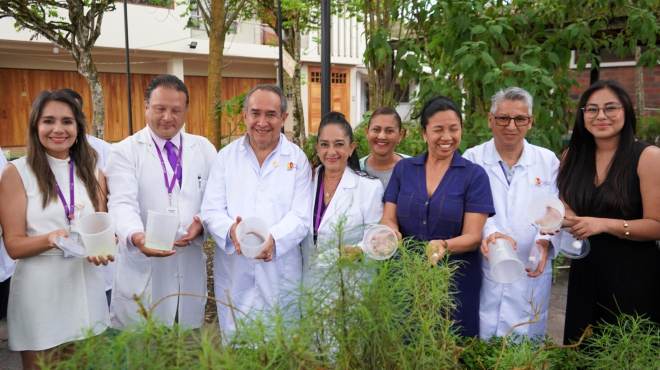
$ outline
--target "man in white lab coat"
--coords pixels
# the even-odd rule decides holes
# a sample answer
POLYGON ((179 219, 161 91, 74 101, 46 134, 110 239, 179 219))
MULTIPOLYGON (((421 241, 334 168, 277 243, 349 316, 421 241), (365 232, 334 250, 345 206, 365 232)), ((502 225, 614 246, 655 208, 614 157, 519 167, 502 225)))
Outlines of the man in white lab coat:
POLYGON ((302 266, 300 243, 308 231, 307 227, 311 222, 311 170, 307 158, 301 150, 280 133, 287 116, 286 99, 278 87, 270 85, 260 85, 251 90, 246 97, 243 112, 247 130, 247 134, 226 146, 218 153, 209 176, 209 186, 205 194, 202 206, 202 217, 207 230, 214 238, 217 246, 214 263, 214 281, 220 328, 225 333, 233 332, 239 319, 253 318, 276 307, 281 309, 288 317, 295 314, 296 292, 301 280, 302 266), (241 255, 240 246, 236 236, 236 228, 240 221, 248 217, 259 217, 268 225, 270 233, 260 253, 254 260, 241 255))
POLYGON ((206 268, 203 250, 204 235, 199 213, 208 174, 216 152, 214 147, 206 138, 185 133, 182 128, 184 124, 189 101, 188 90, 182 81, 171 75, 160 75, 151 81, 145 92, 145 114, 147 126, 133 135, 114 145, 106 169, 109 192, 109 211, 115 221, 120 244, 110 310, 112 327, 124 328, 140 321, 137 304, 133 300, 134 295, 138 295, 148 310, 154 304, 153 316, 158 320, 171 326, 175 321, 186 327, 199 327, 203 324, 206 289, 206 268), (145 231, 149 211, 171 214, 179 219, 179 228, 173 250, 154 249, 154 245, 145 245, 145 231))
POLYGON ((539 338, 545 334, 551 288, 551 249, 548 236, 540 235, 529 219, 528 212, 531 202, 541 200, 544 196, 557 195, 556 178, 559 162, 554 153, 547 149, 528 143, 524 137, 533 126, 534 121, 532 113, 533 97, 525 90, 517 87, 510 87, 495 94, 492 98, 492 104, 488 119, 493 139, 467 150, 463 157, 482 166, 488 174, 492 191, 496 214, 487 220, 483 233, 482 251, 485 257, 482 266, 484 273, 480 296, 480 337, 486 339, 511 333, 539 338), (535 270, 528 270, 522 279, 506 285, 493 281, 488 260, 488 244, 498 238, 505 238, 515 245, 518 258, 525 264, 533 247, 540 251, 540 262, 535 270))

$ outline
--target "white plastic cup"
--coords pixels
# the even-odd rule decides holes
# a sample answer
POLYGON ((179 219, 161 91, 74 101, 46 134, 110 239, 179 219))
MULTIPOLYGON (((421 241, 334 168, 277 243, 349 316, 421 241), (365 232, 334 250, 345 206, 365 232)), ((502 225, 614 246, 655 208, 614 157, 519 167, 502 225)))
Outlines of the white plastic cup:
POLYGON ((563 231, 561 236, 559 248, 561 254, 565 257, 572 259, 581 259, 585 257, 589 254, 590 250, 590 244, 588 239, 581 240, 575 239, 568 231, 563 231))
POLYGON ((160 250, 172 250, 173 248, 176 235, 179 228, 179 220, 177 215, 169 213, 163 213, 149 210, 147 216, 147 221, 145 241, 145 246, 148 248, 160 250))
POLYGON ((270 234, 268 226, 263 219, 256 217, 249 217, 244 219, 237 225, 236 232, 236 236, 240 245, 241 253, 248 258, 255 258, 261 253, 270 234))
POLYGON ((378 224, 368 227, 363 236, 361 246, 365 254, 369 257, 376 260, 385 260, 391 258, 396 252, 398 244, 398 240, 395 232, 389 227, 385 225, 378 224))
POLYGON ((86 256, 99 256, 116 255, 117 251, 117 246, 115 238, 114 222, 112 218, 108 213, 102 212, 97 212, 87 215, 80 219, 78 231, 81 237, 85 250, 86 256))
POLYGON ((544 233, 553 233, 560 229, 565 215, 565 208, 561 200, 553 196, 549 196, 539 200, 532 201, 529 211, 532 223, 544 233))
POLYGON ((518 259, 517 255, 509 241, 503 238, 499 238, 489 245, 488 259, 490 264, 490 274, 492 279, 497 282, 506 284, 514 282, 524 277, 525 273, 524 264, 518 259))

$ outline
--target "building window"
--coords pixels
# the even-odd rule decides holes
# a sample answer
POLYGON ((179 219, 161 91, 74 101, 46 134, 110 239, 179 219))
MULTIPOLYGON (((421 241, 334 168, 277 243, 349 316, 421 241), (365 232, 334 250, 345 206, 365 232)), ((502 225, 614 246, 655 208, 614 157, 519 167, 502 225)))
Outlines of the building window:
POLYGON ((333 72, 331 74, 331 83, 334 84, 345 84, 347 79, 347 73, 333 72))

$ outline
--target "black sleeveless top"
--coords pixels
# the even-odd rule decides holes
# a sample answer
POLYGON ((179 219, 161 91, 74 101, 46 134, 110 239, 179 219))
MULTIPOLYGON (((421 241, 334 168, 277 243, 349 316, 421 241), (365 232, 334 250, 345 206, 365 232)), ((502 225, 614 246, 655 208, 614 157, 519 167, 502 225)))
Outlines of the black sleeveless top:
MULTIPOLYGON (((564 338, 565 343, 577 340, 587 326, 601 321, 616 322, 616 317, 621 313, 642 314, 660 323, 660 250, 654 241, 634 241, 603 233, 589 237, 591 251, 584 259, 571 261, 564 338)), ((634 159, 630 170, 636 172, 630 178, 629 190, 625 197, 627 207, 623 208, 608 202, 607 192, 612 191, 611 183, 608 178, 599 186, 593 186, 593 197, 585 208, 578 210, 578 216, 585 216, 629 220, 639 219, 643 217, 643 206, 637 169, 641 153, 649 144, 637 141, 633 145, 634 159)), ((634 236, 635 231, 632 227, 630 231, 634 236)))

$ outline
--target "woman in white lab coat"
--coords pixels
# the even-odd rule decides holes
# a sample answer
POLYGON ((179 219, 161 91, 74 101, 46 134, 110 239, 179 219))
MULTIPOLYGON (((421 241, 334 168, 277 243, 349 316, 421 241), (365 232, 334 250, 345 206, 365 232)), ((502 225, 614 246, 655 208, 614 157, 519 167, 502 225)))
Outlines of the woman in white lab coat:
MULTIPOLYGON (((496 232, 510 236, 516 243, 516 252, 520 261, 527 262, 532 247, 538 247, 535 242, 540 239, 550 239, 550 236, 541 236, 528 217, 530 202, 549 196, 558 196, 555 181, 558 169, 559 161, 551 151, 531 144, 523 139, 523 152, 515 166, 510 185, 500 165, 499 155, 495 146, 495 138, 487 142, 467 150, 463 157, 484 167, 489 178, 496 214, 487 220, 483 230, 484 239, 496 232)), ((512 330, 517 334, 533 337, 541 337, 545 335, 552 277, 551 256, 545 261, 545 267, 540 275, 528 274, 518 281, 508 284, 497 283, 493 280, 490 273, 490 265, 487 260, 481 261, 484 274, 480 297, 480 337, 486 339, 495 336, 503 336, 509 334, 512 330), (517 324, 530 321, 534 322, 512 328, 517 324)))
POLYGON ((313 221, 304 244, 303 280, 306 287, 310 288, 324 281, 332 282, 332 279, 324 279, 340 254, 340 248, 347 245, 354 245, 361 241, 366 226, 378 223, 382 215, 382 204, 383 188, 380 181, 361 172, 351 126, 342 114, 337 112, 330 112, 322 119, 319 128, 316 152, 321 164, 315 170, 312 189, 314 202, 313 221))

